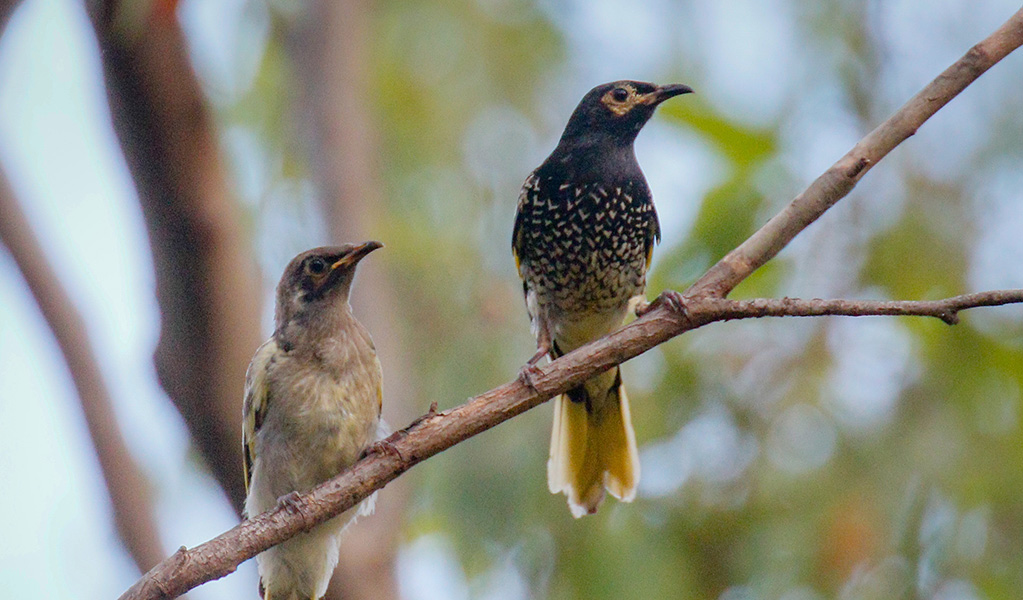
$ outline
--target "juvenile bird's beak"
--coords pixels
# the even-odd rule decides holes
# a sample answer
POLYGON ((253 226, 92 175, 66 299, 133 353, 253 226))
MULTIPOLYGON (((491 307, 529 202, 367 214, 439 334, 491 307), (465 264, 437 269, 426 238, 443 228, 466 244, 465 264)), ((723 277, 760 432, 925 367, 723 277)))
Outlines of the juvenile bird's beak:
POLYGON ((383 247, 382 243, 375 241, 367 241, 355 247, 346 255, 331 265, 331 271, 335 270, 340 267, 353 266, 355 265, 372 252, 383 247))
POLYGON ((670 84, 668 85, 660 86, 655 90, 643 96, 641 100, 642 103, 655 106, 670 98, 684 94, 693 93, 693 89, 688 86, 680 84, 670 84))

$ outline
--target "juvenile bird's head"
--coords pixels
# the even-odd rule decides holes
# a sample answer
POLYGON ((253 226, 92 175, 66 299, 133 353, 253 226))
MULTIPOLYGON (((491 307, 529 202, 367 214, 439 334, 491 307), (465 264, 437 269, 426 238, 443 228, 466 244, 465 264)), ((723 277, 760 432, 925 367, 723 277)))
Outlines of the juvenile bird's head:
POLYGON ((596 143, 606 144, 610 141, 619 145, 631 145, 640 130, 651 117, 659 104, 672 97, 693 92, 688 86, 677 84, 659 86, 651 83, 623 80, 597 86, 588 92, 582 99, 571 116, 561 139, 560 145, 596 143))
POLYGON ((358 263, 371 252, 382 247, 380 242, 368 241, 357 245, 348 244, 334 247, 320 247, 299 254, 288 265, 277 288, 275 320, 278 329, 293 321, 313 321, 333 313, 336 309, 347 305, 351 285, 358 263))

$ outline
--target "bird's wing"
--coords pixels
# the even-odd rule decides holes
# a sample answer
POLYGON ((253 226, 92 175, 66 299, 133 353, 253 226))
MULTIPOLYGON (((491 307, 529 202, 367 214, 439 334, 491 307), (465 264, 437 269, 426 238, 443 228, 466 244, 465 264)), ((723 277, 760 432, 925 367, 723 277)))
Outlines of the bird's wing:
POLYGON ((655 207, 652 201, 650 188, 643 184, 641 193, 645 193, 647 197, 646 202, 649 207, 650 217, 648 235, 646 239, 646 267, 649 268, 651 263, 654 246, 661 241, 661 232, 658 218, 655 207))
POLYGON ((270 339, 259 348, 253 358, 246 372, 246 381, 243 408, 243 429, 242 433, 244 462, 244 480, 246 493, 249 489, 255 455, 255 437, 263 423, 268 405, 269 395, 266 378, 267 371, 272 359, 278 351, 278 345, 274 339, 270 339))
POLYGON ((539 178, 535 172, 528 177, 524 183, 519 197, 512 237, 512 250, 515 261, 517 271, 521 279, 523 277, 521 266, 521 250, 523 242, 522 237, 525 218, 525 206, 539 190, 539 178))
POLYGON ((378 356, 374 352, 374 357, 376 372, 381 375, 378 377, 377 390, 378 409, 377 413, 378 417, 382 414, 382 370, 380 361, 378 356))

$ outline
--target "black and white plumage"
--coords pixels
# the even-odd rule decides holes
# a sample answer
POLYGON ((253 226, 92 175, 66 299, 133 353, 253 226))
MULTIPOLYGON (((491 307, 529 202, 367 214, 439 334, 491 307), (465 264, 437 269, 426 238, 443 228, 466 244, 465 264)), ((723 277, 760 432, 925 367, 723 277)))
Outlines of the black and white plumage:
POLYGON ((659 225, 648 187, 637 167, 636 175, 611 183, 592 182, 576 184, 559 168, 537 169, 524 184, 516 230, 520 264, 526 295, 535 295, 538 303, 563 314, 613 311, 643 290, 646 268, 653 246, 659 239, 659 225))
MULTIPOLYGON (((520 198, 511 242, 539 349, 530 364, 549 352, 553 359, 612 331, 622 324, 634 299, 642 299, 651 253, 661 234, 651 194, 634 152, 634 139, 662 101, 693 90, 683 85, 660 86, 636 81, 619 81, 595 87, 585 95, 573 113, 555 151, 526 179, 520 198)), ((565 492, 574 516, 595 512, 606 490, 626 502, 634 497, 640 469, 627 401, 618 368, 593 378, 555 401, 555 419, 547 474, 552 493, 565 492)))

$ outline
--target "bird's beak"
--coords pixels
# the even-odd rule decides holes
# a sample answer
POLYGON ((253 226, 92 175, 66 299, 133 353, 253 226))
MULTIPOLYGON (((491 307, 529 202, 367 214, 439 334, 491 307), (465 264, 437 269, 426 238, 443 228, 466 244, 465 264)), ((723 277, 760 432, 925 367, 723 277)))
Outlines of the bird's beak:
POLYGON ((383 247, 382 243, 375 241, 367 241, 355 247, 346 255, 331 265, 331 271, 335 270, 340 267, 353 266, 359 262, 369 254, 374 251, 383 247))
POLYGON ((693 89, 688 86, 680 84, 671 84, 660 86, 652 92, 644 95, 640 101, 644 104, 655 106, 668 99, 682 94, 693 93, 693 89))

